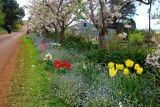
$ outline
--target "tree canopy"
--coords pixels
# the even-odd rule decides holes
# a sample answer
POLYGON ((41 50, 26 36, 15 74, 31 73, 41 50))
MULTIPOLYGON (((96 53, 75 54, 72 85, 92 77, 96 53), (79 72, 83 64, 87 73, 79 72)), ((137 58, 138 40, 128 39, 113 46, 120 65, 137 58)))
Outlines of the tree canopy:
POLYGON ((19 18, 23 18, 25 16, 24 11, 24 9, 20 7, 19 6, 19 5, 16 0, 1 0, 3 4, 2 9, 3 7, 2 12, 5 13, 4 20, 5 18, 4 24, 7 25, 5 24, 9 24, 13 25, 19 18))
POLYGON ((1 0, 0 1, 0 25, 3 25, 4 23, 4 14, 2 10, 3 10, 3 5, 1 0))

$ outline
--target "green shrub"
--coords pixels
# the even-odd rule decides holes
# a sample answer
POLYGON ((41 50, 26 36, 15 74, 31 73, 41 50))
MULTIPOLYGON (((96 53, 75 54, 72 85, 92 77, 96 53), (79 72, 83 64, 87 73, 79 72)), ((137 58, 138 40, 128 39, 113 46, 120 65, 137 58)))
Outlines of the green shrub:
POLYGON ((107 59, 106 54, 106 52, 99 51, 96 49, 92 49, 94 50, 91 50, 87 52, 86 52, 85 56, 86 56, 85 60, 87 60, 91 62, 98 63, 105 64, 107 59))
POLYGON ((91 62, 101 63, 102 65, 106 65, 108 62, 121 63, 128 59, 130 59, 134 61, 136 63, 138 63, 143 67, 145 63, 145 60, 147 53, 145 48, 140 48, 136 47, 138 48, 132 47, 134 48, 130 48, 130 50, 126 49, 120 50, 116 50, 108 51, 104 52, 96 50, 88 51, 90 52, 86 53, 86 60, 93 61, 91 62))
POLYGON ((15 32, 16 32, 22 29, 22 26, 18 24, 14 25, 13 24, 12 31, 15 32))
POLYGON ((135 42, 143 42, 144 37, 143 37, 141 32, 139 33, 135 33, 134 35, 134 33, 129 35, 129 40, 135 42))
POLYGON ((65 40, 65 42, 78 42, 85 41, 84 37, 82 36, 78 36, 72 35, 74 36, 68 36, 65 40))
POLYGON ((7 30, 4 29, 0 27, 0 34, 4 34, 7 33, 7 30))
POLYGON ((147 43, 153 43, 152 39, 151 41, 152 37, 153 37, 157 34, 156 33, 152 31, 151 32, 150 34, 149 31, 145 31, 143 34, 144 38, 144 42, 147 43))
POLYGON ((63 46, 66 48, 71 48, 75 50, 83 52, 81 51, 87 51, 93 49, 97 49, 98 47, 98 45, 97 44, 93 44, 93 43, 89 41, 90 42, 86 42, 84 38, 81 36, 70 36, 65 40, 65 44, 63 46))

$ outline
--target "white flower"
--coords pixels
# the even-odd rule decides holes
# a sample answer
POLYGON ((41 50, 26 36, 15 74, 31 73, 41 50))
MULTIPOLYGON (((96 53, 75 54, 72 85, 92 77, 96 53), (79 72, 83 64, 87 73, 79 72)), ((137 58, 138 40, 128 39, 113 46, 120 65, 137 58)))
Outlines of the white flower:
POLYGON ((57 43, 52 43, 51 41, 51 47, 54 46, 61 46, 61 44, 57 43))
POLYGON ((158 62, 154 62, 156 63, 152 63, 152 66, 157 67, 159 67, 160 65, 158 62))
POLYGON ((160 55, 160 50, 158 49, 155 51, 155 55, 160 55))
POLYGON ((117 12, 113 14, 115 15, 114 16, 118 18, 122 16, 122 14, 117 12))
POLYGON ((151 66, 151 67, 155 68, 159 68, 160 66, 160 64, 158 62, 159 56, 155 56, 154 54, 148 54, 145 61, 147 61, 145 62, 151 66))
POLYGON ((158 44, 157 48, 160 49, 160 44, 158 44))
POLYGON ((83 69, 87 69, 86 65, 84 63, 83 68, 83 69))
POLYGON ((119 103, 119 107, 123 107, 121 100, 119 103))
POLYGON ((160 56, 156 56, 152 54, 148 54, 146 58, 148 60, 153 62, 158 61, 159 57, 160 56))
POLYGON ((44 60, 47 61, 52 59, 52 55, 49 53, 45 55, 44 60))
POLYGON ((105 10, 104 13, 104 17, 109 17, 113 16, 113 12, 112 14, 109 10, 105 10))
POLYGON ((128 29, 131 28, 131 25, 125 24, 124 27, 128 29))
POLYGON ((122 38, 126 38, 127 34, 128 33, 123 32, 125 33, 118 34, 118 36, 122 38))

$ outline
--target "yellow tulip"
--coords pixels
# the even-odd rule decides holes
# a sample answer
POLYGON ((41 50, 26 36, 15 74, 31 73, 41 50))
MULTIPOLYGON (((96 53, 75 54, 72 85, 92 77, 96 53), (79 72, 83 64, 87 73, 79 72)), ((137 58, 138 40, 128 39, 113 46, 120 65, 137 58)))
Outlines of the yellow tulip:
POLYGON ((126 66, 129 67, 133 67, 134 63, 133 61, 128 59, 128 60, 125 61, 126 66))
POLYGON ((130 74, 129 73, 129 69, 127 68, 126 68, 123 70, 123 74, 126 75, 130 74))
POLYGON ((123 70, 124 69, 124 65, 122 64, 116 64, 116 68, 119 70, 123 70))
POLYGON ((142 67, 138 67, 137 70, 137 74, 140 74, 138 75, 142 74, 143 70, 143 68, 142 67))
POLYGON ((137 70, 137 68, 141 67, 140 66, 139 64, 135 64, 134 69, 137 70))
POLYGON ((108 65, 109 68, 113 68, 114 67, 114 63, 113 62, 109 62, 108 65))
POLYGON ((117 73, 117 69, 113 68, 109 68, 109 73, 110 77, 115 77, 117 73))

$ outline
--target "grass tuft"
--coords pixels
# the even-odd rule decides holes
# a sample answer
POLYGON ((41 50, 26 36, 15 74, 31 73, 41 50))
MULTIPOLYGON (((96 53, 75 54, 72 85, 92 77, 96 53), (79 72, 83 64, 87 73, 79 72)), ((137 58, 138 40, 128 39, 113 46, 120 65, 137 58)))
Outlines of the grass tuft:
POLYGON ((6 34, 7 32, 8 31, 0 27, 0 36, 2 34, 6 34))

